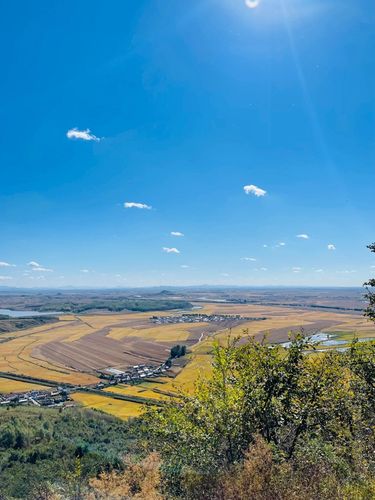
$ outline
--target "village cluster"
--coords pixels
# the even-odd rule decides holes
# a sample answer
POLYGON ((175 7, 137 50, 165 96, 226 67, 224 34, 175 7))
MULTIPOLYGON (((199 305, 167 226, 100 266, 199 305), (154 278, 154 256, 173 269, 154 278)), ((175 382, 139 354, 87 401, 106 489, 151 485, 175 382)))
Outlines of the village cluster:
POLYGON ((238 321, 252 321, 265 320, 265 317, 247 317, 239 315, 207 314, 192 313, 188 314, 177 315, 163 316, 152 316, 150 319, 151 322, 155 324, 167 324, 190 323, 206 323, 215 322, 238 321))
POLYGON ((54 388, 53 390, 34 390, 27 392, 22 392, 6 394, 0 394, 0 406, 8 406, 31 405, 47 407, 54 407, 63 406, 70 398, 69 394, 81 390, 90 390, 91 389, 102 390, 109 386, 115 385, 120 383, 133 384, 138 383, 146 378, 161 376, 168 371, 172 364, 171 360, 169 359, 157 367, 150 365, 135 365, 129 368, 125 371, 114 368, 108 368, 99 372, 100 377, 104 379, 93 386, 67 386, 54 388))
POLYGON ((65 402, 69 400, 69 391, 65 388, 59 387, 53 390, 33 390, 28 392, 22 393, 0 394, 0 406, 17 405, 31 405, 47 407, 51 407, 62 406, 65 402))
MULTIPOLYGON (((109 380, 109 384, 112 385, 119 383, 135 383, 145 378, 156 377, 161 375, 167 371, 171 366, 171 362, 169 359, 157 367, 150 365, 135 365, 125 371, 114 368, 108 368, 100 371, 100 376, 101 378, 109 380)), ((104 386, 103 381, 96 385, 99 389, 104 386)))

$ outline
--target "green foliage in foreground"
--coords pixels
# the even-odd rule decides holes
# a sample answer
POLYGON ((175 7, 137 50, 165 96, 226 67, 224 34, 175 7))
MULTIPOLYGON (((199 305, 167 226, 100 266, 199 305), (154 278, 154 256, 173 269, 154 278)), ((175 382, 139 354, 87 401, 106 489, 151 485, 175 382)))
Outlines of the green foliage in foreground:
MULTIPOLYGON (((365 315, 367 316, 374 321, 375 321, 375 278, 371 278, 365 283, 364 284, 367 290, 365 297, 368 301, 368 305, 366 309, 365 310, 365 315)), ((375 243, 372 243, 367 247, 370 251, 375 253, 375 243)))
MULTIPOLYGON (((309 473, 316 474, 315 482, 316 498, 340 498, 338 491, 356 490, 359 498, 373 498, 364 493, 375 472, 375 343, 363 343, 353 342, 349 350, 344 353, 334 352, 305 354, 312 346, 299 335, 288 350, 279 347, 271 348, 267 345, 250 340, 248 344, 240 345, 234 340, 225 347, 216 346, 214 352, 214 368, 212 380, 200 380, 194 396, 184 396, 180 402, 172 401, 162 409, 150 409, 144 419, 144 428, 151 437, 151 448, 159 450, 162 456, 166 484, 169 494, 186 498, 223 498, 217 493, 223 486, 223 479, 242 463, 259 439, 271 450, 273 464, 283 469, 283 485, 278 486, 280 491, 285 487, 298 490, 304 495, 302 485, 309 473)), ((250 491, 245 498, 269 498, 267 494, 252 497, 250 491)), ((277 487, 270 496, 275 499, 277 487)))
POLYGON ((43 483, 68 484, 76 471, 78 458, 80 465, 80 475, 82 479, 93 476, 99 472, 121 467, 123 455, 130 450, 133 441, 131 425, 101 413, 87 410, 67 409, 61 412, 53 409, 34 409, 27 406, 0 410, 0 498, 34 498, 33 491, 43 483))

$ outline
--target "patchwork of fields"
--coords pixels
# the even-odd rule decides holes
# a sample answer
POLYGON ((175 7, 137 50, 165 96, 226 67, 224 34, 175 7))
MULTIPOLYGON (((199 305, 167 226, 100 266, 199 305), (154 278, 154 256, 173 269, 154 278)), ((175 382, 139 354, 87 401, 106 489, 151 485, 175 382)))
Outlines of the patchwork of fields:
MULTIPOLYGON (((122 384, 109 388, 106 392, 162 400, 172 393, 176 394, 181 390, 191 391, 198 376, 207 376, 210 370, 212 345, 214 341, 224 342, 229 335, 242 337, 245 342, 248 335, 260 339, 266 334, 269 342, 278 343, 287 341, 289 332, 303 329, 307 334, 319 331, 335 333, 342 339, 349 340, 355 335, 362 337, 375 337, 375 327, 358 313, 326 311, 289 307, 242 304, 204 303, 200 312, 211 314, 238 314, 249 317, 267 317, 262 321, 229 322, 224 325, 217 323, 171 324, 159 325, 149 322, 150 313, 135 313, 72 315, 62 316, 59 322, 6 334, 0 344, 0 371, 49 381, 79 385, 96 384, 99 380, 97 371, 109 367, 124 369, 137 364, 160 364, 168 358, 171 347, 177 344, 185 344, 189 352, 186 357, 187 363, 177 362, 167 377, 133 386, 122 384)), ((138 415, 142 410, 142 404, 89 393, 76 393, 73 397, 78 403, 126 418, 138 415)), ((17 392, 30 390, 37 387, 25 382, 0 378, 0 392, 17 392)), ((167 312, 156 312, 159 316, 172 314, 167 312)))

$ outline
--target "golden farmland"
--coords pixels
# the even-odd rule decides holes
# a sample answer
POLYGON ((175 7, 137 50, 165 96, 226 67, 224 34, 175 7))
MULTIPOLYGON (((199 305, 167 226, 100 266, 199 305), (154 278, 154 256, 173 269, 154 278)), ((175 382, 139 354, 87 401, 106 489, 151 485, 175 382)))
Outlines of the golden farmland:
MULTIPOLYGON (((98 370, 110 367, 122 369, 138 364, 159 364, 166 360, 173 345, 184 344, 188 347, 187 365, 173 368, 174 378, 164 377, 160 382, 144 382, 139 385, 120 385, 108 388, 106 392, 164 400, 167 396, 162 392, 175 393, 182 389, 191 391, 198 376, 207 376, 210 370, 212 345, 214 340, 222 342, 230 335, 244 337, 248 335, 262 338, 266 332, 270 343, 288 341, 288 331, 303 329, 309 333, 317 331, 336 332, 341 338, 350 339, 354 334, 360 337, 375 337, 375 327, 358 313, 314 310, 304 308, 242 304, 204 303, 200 313, 237 314, 252 317, 267 317, 262 321, 234 322, 231 331, 219 324, 196 323, 164 324, 154 324, 149 321, 151 315, 168 315, 168 313, 134 313, 71 315, 62 316, 60 322, 7 334, 8 340, 0 344, 0 371, 57 382, 78 385, 90 385, 98 382, 98 370)), ((75 393, 74 400, 88 406, 125 418, 139 414, 142 410, 142 405, 95 394, 75 393)), ((17 392, 34 388, 30 384, 0 378, 0 392, 17 392)))

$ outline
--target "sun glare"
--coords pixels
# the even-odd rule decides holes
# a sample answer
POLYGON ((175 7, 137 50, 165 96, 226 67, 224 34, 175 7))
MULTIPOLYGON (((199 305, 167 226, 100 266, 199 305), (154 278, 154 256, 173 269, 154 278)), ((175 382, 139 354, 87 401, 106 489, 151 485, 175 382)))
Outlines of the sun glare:
POLYGON ((245 4, 248 8, 253 9, 259 6, 261 0, 245 0, 245 4))

